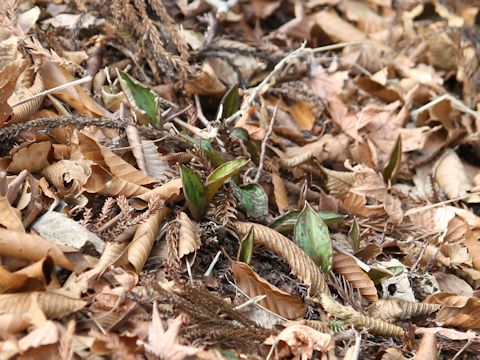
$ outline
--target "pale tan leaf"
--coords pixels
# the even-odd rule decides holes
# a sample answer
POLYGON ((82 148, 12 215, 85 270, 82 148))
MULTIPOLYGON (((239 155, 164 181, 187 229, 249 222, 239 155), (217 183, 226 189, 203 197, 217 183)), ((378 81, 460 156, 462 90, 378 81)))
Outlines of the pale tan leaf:
POLYGON ((324 354, 329 353, 330 350, 334 349, 334 342, 331 335, 323 333, 305 325, 293 325, 285 328, 277 336, 271 335, 263 344, 275 346, 281 341, 286 342, 295 358, 299 359, 303 358, 308 359, 313 359, 314 357, 313 351, 315 350, 324 354))
POLYGON ((333 254, 332 263, 333 271, 338 274, 343 275, 346 279, 355 288, 359 290, 360 294, 370 301, 378 301, 378 296, 377 291, 373 282, 368 276, 360 267, 352 257, 346 254, 336 252, 333 254))
POLYGON ((140 273, 152 249, 156 237, 158 233, 161 221, 165 218, 169 211, 169 208, 162 208, 154 214, 146 221, 138 226, 133 239, 128 248, 127 253, 128 261, 134 268, 137 273, 140 273))
POLYGON ((449 148, 445 152, 443 156, 437 161, 434 173, 434 177, 440 188, 447 196, 450 199, 466 195, 468 191, 473 187, 470 179, 467 175, 464 166, 455 151, 449 148), (451 175, 455 173, 455 177, 451 175))
MULTIPOLYGON (((333 136, 329 134, 325 134, 318 140, 301 147, 290 147, 286 149, 286 153, 287 157, 292 158, 303 156, 310 153, 312 157, 316 159, 320 162, 327 161, 337 161, 343 163, 347 158, 350 139, 344 134, 340 134, 333 136)), ((324 169, 327 175, 335 175, 332 170, 324 169)), ((309 160, 307 158, 303 161, 309 160)))
POLYGON ((322 167, 322 171, 324 172, 327 177, 327 183, 326 185, 331 194, 341 198, 341 199, 345 197, 352 186, 354 182, 355 176, 353 172, 338 171, 332 170, 322 167))
POLYGON ((22 222, 21 215, 20 211, 12 207, 5 196, 0 196, 0 225, 4 227, 9 230, 12 230, 21 232, 25 232, 25 230, 22 222))
POLYGON ((0 333, 5 334, 15 334, 26 329, 32 325, 27 321, 24 318, 21 314, 0 314, 0 333))
MULTIPOLYGON (((0 71, 0 127, 2 127, 12 112, 13 110, 7 101, 13 93, 17 80, 21 74, 29 64, 29 61, 22 59, 9 59, 9 61, 4 65, 0 71)), ((13 47, 15 52, 17 49, 16 43, 13 47)), ((2 46, 4 51, 6 46, 2 46)))
POLYGON ((423 336, 418 348, 417 353, 413 359, 418 360, 437 360, 438 356, 437 341, 435 333, 425 333, 423 336))
POLYGON ((41 141, 43 142, 33 143, 19 149, 12 157, 12 161, 8 167, 6 172, 14 173, 18 173, 22 171, 22 170, 26 170, 32 173, 40 172, 44 168, 49 165, 48 158, 52 145, 50 141, 41 141))
POLYGON ((126 127, 125 131, 132 153, 134 156, 138 167, 144 174, 148 174, 146 170, 144 154, 143 155, 141 140, 138 130, 135 126, 130 125, 126 127))
POLYGON ((46 292, 34 292, 10 294, 0 294, 0 311, 11 314, 22 314, 26 313, 34 306, 38 306, 40 308, 47 318, 61 318, 79 310, 83 308, 87 303, 80 299, 59 292, 51 291, 46 292))
POLYGON ((142 186, 156 182, 156 180, 146 175, 128 163, 109 149, 101 145, 94 139, 83 133, 79 134, 80 149, 84 157, 94 162, 110 172, 115 176, 123 180, 142 186))
POLYGON ((141 140, 141 147, 144 156, 146 173, 153 178, 163 182, 170 180, 175 177, 175 173, 169 165, 167 161, 163 160, 160 155, 155 144, 151 141, 147 141, 141 140))
POLYGON ((56 265, 60 266, 66 269, 73 271, 74 267, 61 250, 53 243, 37 235, 8 230, 0 229, 0 255, 16 257, 22 259, 37 261, 43 259, 48 255, 52 257, 56 265))
POLYGON ((290 205, 287 192, 283 180, 280 176, 277 171, 272 171, 272 182, 274 190, 275 201, 278 209, 280 213, 282 213, 289 209, 290 205))
POLYGON ((201 246, 200 229, 197 224, 197 223, 190 219, 186 213, 180 212, 176 220, 179 222, 179 236, 178 251, 178 255, 180 259, 189 254, 197 250, 201 246))
POLYGON ((266 295, 266 298, 260 301, 259 304, 271 311, 287 319, 295 319, 304 316, 306 310, 302 300, 287 293, 281 290, 256 274, 250 266, 244 263, 236 261, 232 261, 231 264, 235 279, 236 285, 250 297, 252 298, 261 295, 266 295))
POLYGON ((338 42, 345 42, 358 41, 366 39, 366 35, 361 31, 356 28, 345 20, 340 17, 335 11, 327 10, 322 11, 318 12, 314 15, 314 19, 317 25, 335 41, 338 42))
POLYGON ((480 270, 480 243, 479 239, 475 237, 471 230, 469 226, 467 226, 467 230, 463 242, 467 248, 470 255, 472 259, 473 266, 476 270, 480 270))
POLYGON ((249 231, 252 226, 254 229, 254 243, 263 245, 269 250, 280 256, 289 264, 292 273, 310 287, 309 291, 312 297, 320 293, 325 293, 330 294, 329 289, 318 266, 313 261, 298 245, 276 231, 260 224, 247 222, 240 222, 238 221, 233 224, 240 237, 244 237, 249 231))

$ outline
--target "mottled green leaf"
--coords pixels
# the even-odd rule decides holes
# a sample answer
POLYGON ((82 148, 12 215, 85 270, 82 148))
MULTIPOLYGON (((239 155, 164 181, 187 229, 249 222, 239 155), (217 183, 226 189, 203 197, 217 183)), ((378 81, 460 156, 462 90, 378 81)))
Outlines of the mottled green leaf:
POLYGON ((250 264, 253 252, 254 236, 254 230, 253 225, 245 236, 241 241, 237 258, 238 260, 247 264, 250 264))
POLYGON ((402 153, 402 144, 401 137, 399 134, 393 147, 390 155, 389 160, 383 171, 383 175, 384 181, 388 183, 389 181, 394 180, 399 170, 401 161, 402 153))
POLYGON ((248 163, 248 160, 240 159, 236 159, 221 165, 214 170, 208 177, 206 181, 205 186, 207 190, 207 198, 209 202, 212 199, 214 195, 222 185, 224 183, 232 176, 240 172, 243 167, 248 163))
MULTIPOLYGON (((283 234, 289 234, 293 233, 295 225, 297 221, 300 211, 298 210, 292 210, 281 215, 273 220, 268 226, 283 234)), ((335 212, 319 211, 317 213, 327 225, 335 224, 345 219, 345 216, 341 214, 335 212)))
POLYGON ((268 197, 264 190, 260 185, 256 184, 250 184, 238 186, 231 181, 232 188, 236 197, 244 207, 246 211, 247 217, 251 219, 258 219, 264 217, 268 214, 268 197))
POLYGON ((222 112, 221 119, 225 119, 229 117, 237 111, 239 107, 239 102, 238 85, 236 84, 229 89, 222 99, 218 110, 222 112))
POLYGON ((382 267, 376 266, 370 266, 370 269, 367 274, 371 280, 377 283, 381 281, 383 279, 391 277, 395 275, 387 269, 382 267))
POLYGON ((206 190, 200 178, 196 172, 184 166, 180 166, 180 171, 185 199, 188 207, 194 220, 199 221, 202 215, 204 210, 207 203, 206 190))
POLYGON ((332 249, 331 240, 329 234, 328 227, 322 219, 320 215, 312 209, 307 202, 305 206, 300 214, 296 223, 294 232, 295 236, 295 241, 312 259, 325 273, 330 269, 332 256, 332 249))
POLYGON ((348 236, 351 242, 353 251, 356 252, 359 250, 360 244, 360 229, 358 224, 355 218, 354 219, 352 225, 348 233, 348 236))
POLYGON ((151 89, 121 70, 117 70, 120 85, 133 111, 141 118, 148 121, 155 129, 162 129, 163 125, 161 119, 161 115, 159 109, 159 102, 158 97, 151 89))
POLYGON ((187 134, 182 132, 180 136, 188 141, 193 144, 197 146, 204 152, 207 157, 212 163, 213 165, 217 167, 221 165, 226 162, 220 154, 215 149, 212 144, 210 140, 206 139, 196 139, 187 134))
POLYGON ((255 162, 258 161, 258 151, 256 147, 252 141, 251 141, 247 131, 245 129, 238 127, 236 127, 231 129, 230 136, 234 138, 239 140, 243 145, 247 151, 250 156, 255 162))

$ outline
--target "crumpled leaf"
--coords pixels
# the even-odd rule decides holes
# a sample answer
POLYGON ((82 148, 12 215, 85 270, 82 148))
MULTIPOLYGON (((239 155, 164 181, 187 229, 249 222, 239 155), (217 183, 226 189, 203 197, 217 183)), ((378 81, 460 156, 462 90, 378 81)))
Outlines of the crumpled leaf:
POLYGON ((264 217, 268 214, 268 197, 261 185, 255 184, 249 184, 237 186, 232 182, 231 186, 235 195, 245 209, 248 218, 255 219, 260 219, 264 217))
POLYGON ((180 212, 176 220, 179 222, 179 236, 178 251, 178 255, 180 259, 189 254, 197 250, 201 246, 200 229, 197 224, 188 217, 188 215, 183 212, 180 212))

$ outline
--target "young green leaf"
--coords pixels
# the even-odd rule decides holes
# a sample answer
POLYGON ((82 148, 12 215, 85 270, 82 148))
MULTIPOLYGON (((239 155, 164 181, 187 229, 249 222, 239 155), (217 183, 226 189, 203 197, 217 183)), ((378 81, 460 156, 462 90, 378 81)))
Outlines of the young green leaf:
POLYGON ((208 177, 206 181, 205 186, 207 190, 207 200, 210 201, 221 186, 232 176, 240 172, 243 167, 248 163, 248 160, 240 159, 236 159, 221 165, 214 170, 208 177))
POLYGON ((389 158, 388 164, 385 167, 383 171, 383 177, 385 182, 387 183, 392 180, 394 180, 399 170, 401 161, 402 151, 402 144, 401 137, 402 136, 398 135, 389 158))
MULTIPOLYGON (((268 226, 283 234, 291 234, 294 230, 295 225, 297 221, 300 211, 298 210, 292 210, 281 215, 272 221, 268 226)), ((323 211, 316 212, 327 225, 335 224, 345 219, 344 215, 335 212, 323 211)))
POLYGON ((133 111, 136 113, 139 118, 140 122, 149 123, 156 129, 162 129, 163 125, 161 119, 161 115, 159 109, 159 100, 157 95, 149 88, 124 72, 117 69, 118 76, 121 87, 133 111))
POLYGON ((207 203, 206 190, 200 178, 196 172, 184 166, 180 166, 180 171, 185 199, 188 207, 194 220, 199 221, 202 215, 204 210, 207 203))
POLYGON ((239 102, 238 85, 236 84, 231 87, 223 97, 220 103, 219 109, 222 113, 221 114, 221 119, 225 119, 229 117, 237 111, 239 107, 239 102))
POLYGON ((244 129, 239 127, 236 127, 231 129, 230 133, 230 137, 234 138, 239 140, 245 148, 248 153, 253 161, 257 162, 259 157, 257 148, 254 144, 250 139, 248 132, 244 129))
POLYGON ((358 224, 355 218, 354 219, 352 225, 348 233, 348 236, 352 244, 352 248, 354 252, 358 252, 360 245, 360 229, 358 224))
POLYGON ((307 202, 304 208, 300 214, 296 223, 294 232, 295 234, 295 241, 313 260, 325 273, 330 269, 332 256, 332 245, 327 226, 318 213, 313 210, 307 202))
POLYGON ((268 214, 268 197, 264 190, 260 185, 256 184, 250 184, 238 186, 233 182, 230 182, 235 195, 245 209, 247 214, 247 217, 253 219, 258 219, 264 217, 268 214))
POLYGON ((252 256, 253 251, 254 237, 254 232, 253 225, 245 236, 241 241, 237 258, 238 260, 247 264, 250 264, 252 256))

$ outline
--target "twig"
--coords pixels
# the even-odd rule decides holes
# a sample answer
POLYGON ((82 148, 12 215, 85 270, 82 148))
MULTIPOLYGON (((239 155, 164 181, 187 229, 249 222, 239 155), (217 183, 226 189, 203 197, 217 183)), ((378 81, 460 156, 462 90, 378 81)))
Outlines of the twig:
POLYGON ((458 197, 433 204, 418 208, 411 209, 405 212, 404 216, 408 216, 419 213, 441 206, 454 202, 465 199, 471 196, 478 195, 480 194, 480 191, 476 191, 478 192, 474 192, 463 195, 458 197))
POLYGON ((253 180, 253 183, 258 183, 259 180, 264 166, 264 161, 267 145, 268 140, 271 135, 273 131, 273 127, 277 113, 278 109, 278 103, 274 108, 273 112, 267 132, 264 137, 262 141, 261 148, 261 152, 257 172, 253 180))
POLYGON ((246 101, 240 106, 242 107, 224 121, 227 126, 231 126, 235 120, 236 120, 246 113, 249 108, 253 103, 260 92, 264 92, 275 83, 275 76, 291 61, 296 58, 305 54, 312 54, 343 48, 350 45, 365 43, 367 41, 363 40, 363 41, 348 42, 324 46, 312 49, 313 48, 305 48, 306 42, 305 42, 297 49, 290 53, 275 65, 273 69, 262 82, 252 89, 246 101))
POLYGON ((466 105, 461 101, 452 95, 447 93, 433 100, 419 108, 411 112, 412 119, 416 119, 420 113, 431 108, 444 100, 448 100, 459 110, 469 114, 473 116, 477 119, 480 119, 480 112, 473 110, 466 105))
POLYGON ((455 355, 452 359, 453 360, 454 360, 458 359, 460 355, 464 352, 473 341, 473 340, 471 337, 466 343, 455 355))
POLYGON ((193 275, 192 277, 191 267, 189 261, 187 257, 185 257, 185 261, 188 275, 191 287, 192 286, 194 286, 193 275))
POLYGON ((220 251, 218 251, 216 255, 212 261, 208 268, 204 274, 203 277, 206 277, 210 275, 214 267, 218 261, 220 256, 222 252, 220 251))
POLYGON ((55 87, 34 95, 28 98, 22 100, 10 106, 13 108, 38 98, 64 89, 70 87, 86 83, 92 81, 92 76, 88 76, 83 78, 66 83, 55 87))
POLYGON ((241 304, 235 307, 234 309, 238 311, 249 306, 253 304, 255 304, 262 300, 266 298, 266 295, 258 295, 241 304))

